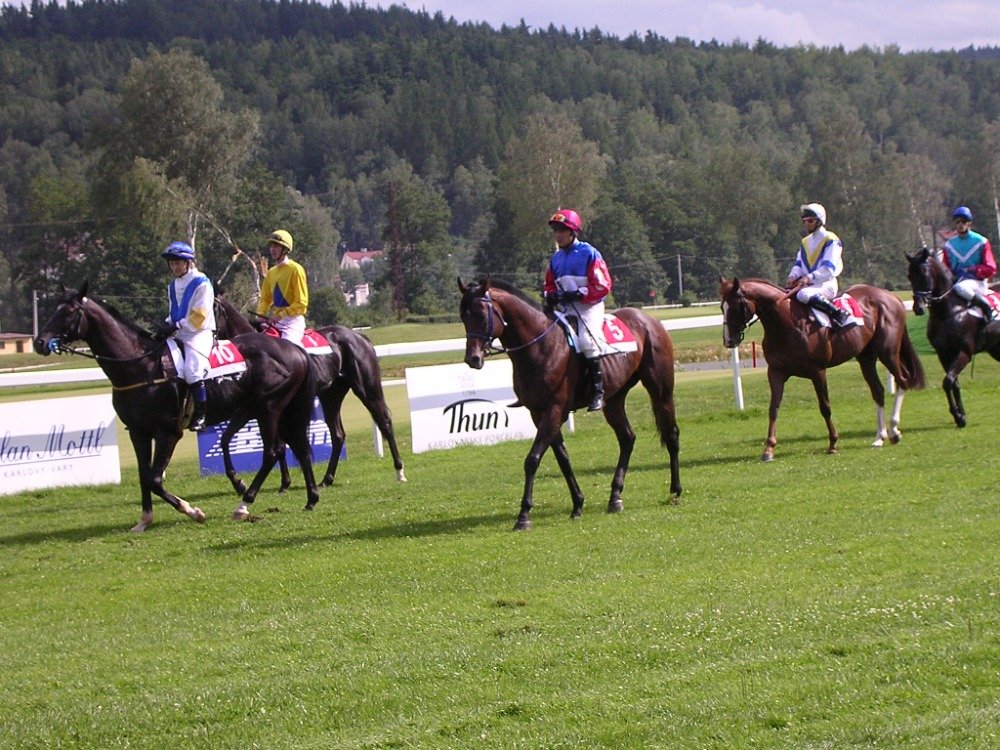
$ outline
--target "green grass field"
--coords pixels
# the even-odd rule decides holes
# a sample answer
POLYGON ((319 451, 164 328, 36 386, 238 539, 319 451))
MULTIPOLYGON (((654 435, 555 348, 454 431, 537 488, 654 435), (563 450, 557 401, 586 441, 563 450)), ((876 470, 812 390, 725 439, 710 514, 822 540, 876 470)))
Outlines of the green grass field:
POLYGON ((193 452, 183 450, 169 470, 169 486, 209 514, 200 526, 158 503, 154 527, 141 537, 126 533, 139 514, 136 475, 127 458, 121 486, 48 490, 0 497, 5 523, 0 536, 0 654, 0 748, 744 748, 990 748, 1000 746, 1000 575, 996 565, 1000 520, 996 491, 995 411, 1000 402, 1000 367, 983 359, 962 379, 970 426, 957 431, 946 410, 938 362, 924 357, 931 387, 906 399, 900 445, 871 450, 875 416, 858 368, 851 363, 830 372, 831 396, 842 449, 831 457, 810 383, 791 381, 782 410, 776 461, 766 466, 758 461, 766 428, 767 386, 761 371, 745 376, 746 411, 735 411, 727 372, 681 373, 677 394, 684 493, 678 506, 667 502, 668 472, 641 387, 629 399, 638 438, 620 515, 604 513, 615 458, 614 437, 599 415, 579 415, 567 444, 587 500, 583 520, 571 522, 569 496, 551 454, 544 457, 536 486, 533 531, 513 534, 527 442, 412 456, 402 388, 389 389, 410 482, 396 484, 390 462, 373 457, 368 423, 354 397, 348 399, 349 458, 313 513, 305 513, 301 479, 283 496, 270 481, 254 508, 259 522, 238 524, 227 519, 238 500, 223 478, 199 479, 193 452))

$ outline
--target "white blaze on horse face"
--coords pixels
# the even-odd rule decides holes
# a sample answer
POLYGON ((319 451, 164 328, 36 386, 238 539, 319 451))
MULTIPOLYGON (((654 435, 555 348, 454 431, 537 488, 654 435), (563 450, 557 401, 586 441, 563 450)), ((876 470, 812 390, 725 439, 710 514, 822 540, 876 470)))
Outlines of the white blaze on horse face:
POLYGON ((730 329, 729 316, 729 302, 724 299, 722 303, 723 321, 723 330, 724 346, 727 348, 732 348, 736 345, 732 343, 733 339, 733 336, 730 329))

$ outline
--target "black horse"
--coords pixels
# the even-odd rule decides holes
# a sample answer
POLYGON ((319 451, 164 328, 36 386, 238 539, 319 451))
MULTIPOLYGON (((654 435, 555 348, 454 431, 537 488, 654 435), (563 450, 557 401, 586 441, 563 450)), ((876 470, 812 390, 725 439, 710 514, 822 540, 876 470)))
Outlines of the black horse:
MULTIPOLYGON (((163 475, 187 421, 187 386, 172 370, 165 346, 104 302, 87 297, 87 283, 78 292, 67 290, 49 321, 43 327, 34 343, 37 352, 44 355, 54 352, 73 351, 65 345, 78 339, 85 342, 112 384, 114 409, 129 432, 137 460, 141 492, 142 516, 132 531, 142 532, 152 524, 152 493, 198 522, 204 521, 204 512, 164 489, 163 475)), ((243 424, 251 418, 257 418, 264 447, 264 460, 249 489, 242 492, 242 499, 233 516, 239 520, 249 517, 248 505, 252 503, 276 460, 283 442, 291 447, 302 468, 307 490, 306 510, 311 510, 320 499, 313 473, 308 433, 312 406, 313 373, 309 362, 298 346, 256 333, 235 337, 233 341, 246 361, 246 371, 208 382, 208 422, 213 425, 228 419, 243 424)))
MULTIPOLYGON (((347 393, 352 390, 366 408, 388 443, 398 481, 405 482, 404 466, 396 443, 391 415, 383 393, 381 370, 374 347, 364 335, 344 326, 334 325, 316 329, 331 346, 331 354, 311 355, 316 375, 316 391, 331 437, 332 453, 322 484, 329 487, 334 481, 345 439, 345 432, 341 417, 342 403, 347 393)), ((268 327, 266 320, 261 320, 258 327, 245 318, 230 300, 218 293, 215 299, 215 313, 218 334, 223 338, 256 331, 266 331, 268 327)), ((288 472, 281 453, 279 459, 282 472, 282 487, 288 487, 288 472)))
POLYGON ((952 292, 953 278, 951 271, 927 249, 923 248, 920 252, 906 255, 908 262, 908 276, 914 296, 913 311, 917 316, 929 312, 927 336, 945 371, 943 386, 948 402, 949 410, 958 428, 966 426, 967 421, 961 396, 959 376, 975 354, 984 351, 995 359, 1000 360, 1000 322, 993 321, 984 327, 982 318, 972 312, 970 303, 952 292))

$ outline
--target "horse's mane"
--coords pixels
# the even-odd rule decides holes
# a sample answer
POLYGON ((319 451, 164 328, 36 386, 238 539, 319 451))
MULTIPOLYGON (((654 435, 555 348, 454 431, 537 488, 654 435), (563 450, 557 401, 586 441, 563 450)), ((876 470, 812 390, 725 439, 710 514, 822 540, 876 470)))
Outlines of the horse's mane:
MULTIPOLYGON (((528 305, 537 310, 541 310, 540 304, 534 299, 530 297, 518 287, 511 283, 500 279, 490 279, 489 282, 491 288, 499 289, 516 297, 528 305)), ((485 279, 479 282, 480 287, 486 283, 485 279)))
POLYGON ((148 330, 133 321, 133 320, 122 313, 113 305, 105 299, 88 294, 87 293, 86 298, 92 301, 104 310, 121 325, 132 331, 145 340, 152 339, 148 330))

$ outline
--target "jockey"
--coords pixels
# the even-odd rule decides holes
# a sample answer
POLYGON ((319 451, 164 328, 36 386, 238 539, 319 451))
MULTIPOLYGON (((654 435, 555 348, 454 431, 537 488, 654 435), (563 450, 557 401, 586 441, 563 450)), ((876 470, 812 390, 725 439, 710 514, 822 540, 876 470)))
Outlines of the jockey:
POLYGON ((557 246, 547 268, 543 289, 544 300, 550 307, 557 304, 575 320, 579 352, 585 356, 592 379, 592 391, 589 412, 603 409, 603 375, 599 364, 603 346, 604 298, 611 292, 612 282, 609 271, 601 254, 595 247, 576 238, 582 227, 578 213, 569 209, 556 212, 549 221, 557 246))
POLYGON ((288 257, 293 247, 293 240, 290 232, 280 229, 273 232, 268 239, 268 249, 274 264, 267 272, 263 281, 257 311, 260 316, 268 318, 278 331, 281 337, 287 339, 300 346, 305 330, 305 315, 307 311, 309 299, 306 274, 302 266, 288 257))
POLYGON ((207 399, 205 381, 209 368, 209 356, 213 345, 216 325, 214 313, 214 290, 208 277, 196 268, 194 250, 186 242, 174 242, 160 255, 167 260, 173 278, 168 286, 168 296, 170 312, 164 323, 158 327, 157 337, 163 339, 172 336, 185 344, 183 371, 181 375, 190 388, 194 402, 194 409, 189 427, 190 431, 201 431, 205 426, 207 399))
POLYGON ((983 236, 971 230, 971 225, 973 218, 971 210, 965 206, 959 206, 951 214, 958 233, 945 243, 941 253, 943 262, 951 271, 954 277, 953 292, 964 300, 974 303, 983 310, 987 322, 992 318, 993 309, 984 295, 988 290, 987 280, 997 273, 997 267, 989 241, 983 236))
POLYGON ((808 203, 800 207, 802 221, 806 231, 785 285, 787 289, 797 289, 795 296, 798 301, 828 314, 833 324, 838 328, 843 327, 850 320, 847 312, 836 308, 831 301, 838 293, 837 278, 843 269, 841 239, 826 228, 826 209, 819 203, 808 203))

